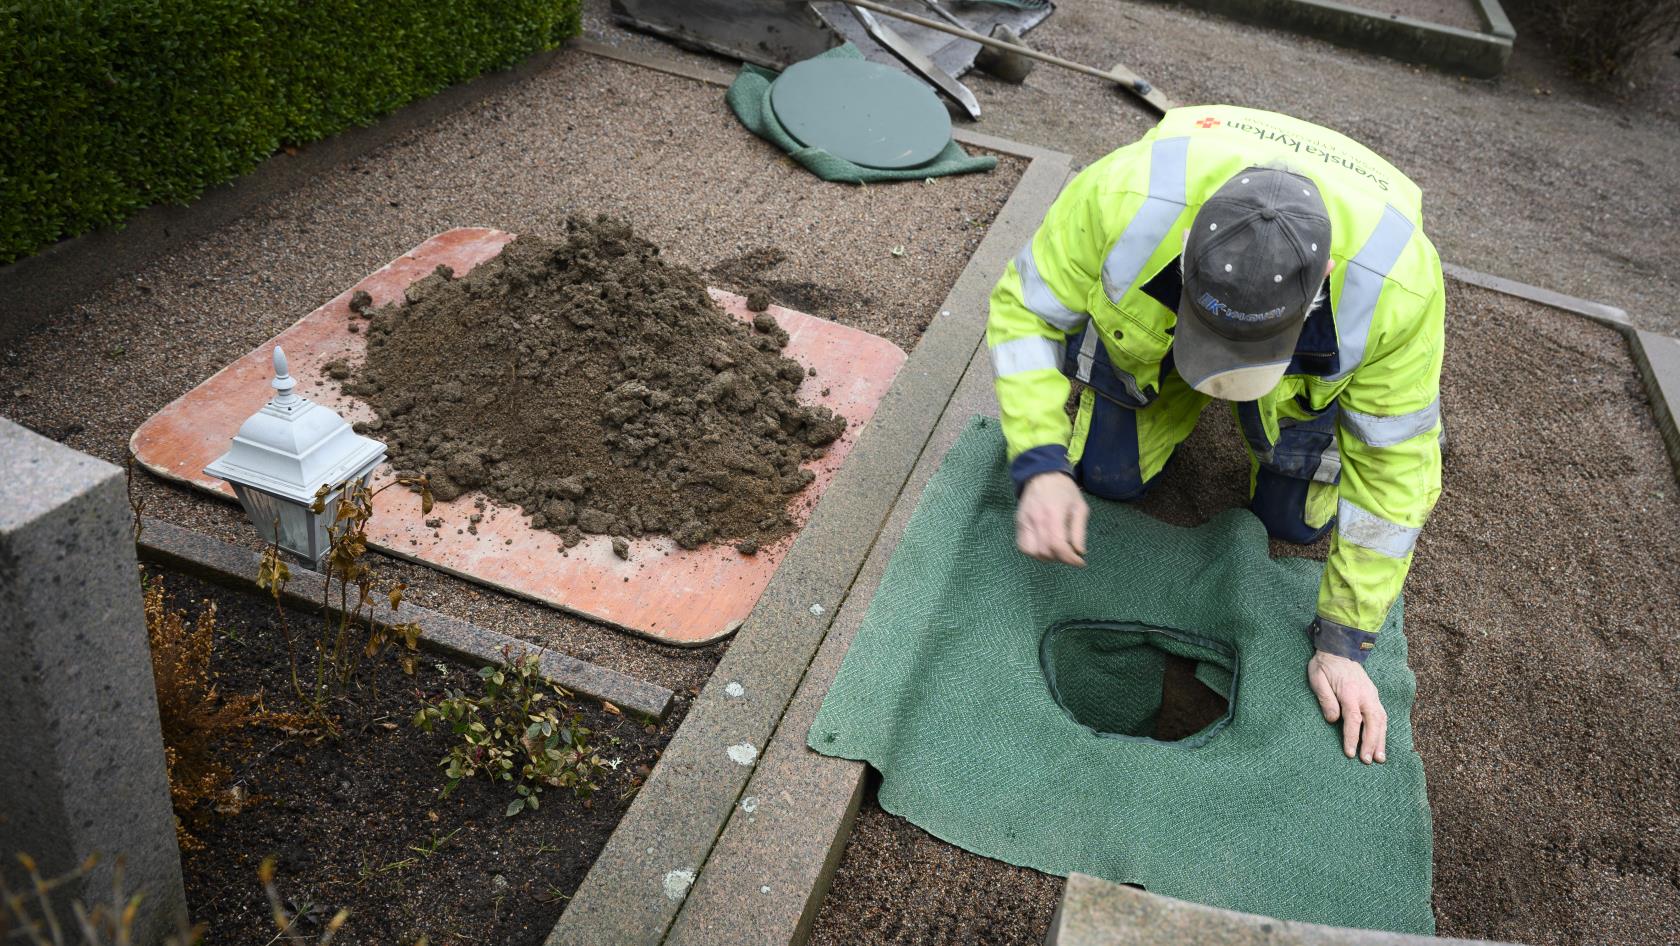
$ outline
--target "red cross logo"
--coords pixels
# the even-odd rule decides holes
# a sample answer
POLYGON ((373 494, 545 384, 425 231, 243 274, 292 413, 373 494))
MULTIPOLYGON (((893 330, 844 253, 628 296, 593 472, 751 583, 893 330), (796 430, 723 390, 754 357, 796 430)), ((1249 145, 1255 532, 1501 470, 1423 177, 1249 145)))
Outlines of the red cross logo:
POLYGON ((1199 127, 1205 129, 1214 127, 1221 124, 1220 120, 1209 117, 1205 117, 1194 123, 1199 127))

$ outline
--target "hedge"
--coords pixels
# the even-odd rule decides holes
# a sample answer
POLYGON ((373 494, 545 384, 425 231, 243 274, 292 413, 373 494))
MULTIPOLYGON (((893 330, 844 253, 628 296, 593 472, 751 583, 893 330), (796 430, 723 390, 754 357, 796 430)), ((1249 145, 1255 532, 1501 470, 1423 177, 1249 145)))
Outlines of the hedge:
POLYGON ((102 225, 116 223, 149 204, 189 201, 206 188, 241 175, 284 146, 306 143, 373 120, 413 100, 563 42, 579 31, 579 0, 0 0, 0 264, 102 225))

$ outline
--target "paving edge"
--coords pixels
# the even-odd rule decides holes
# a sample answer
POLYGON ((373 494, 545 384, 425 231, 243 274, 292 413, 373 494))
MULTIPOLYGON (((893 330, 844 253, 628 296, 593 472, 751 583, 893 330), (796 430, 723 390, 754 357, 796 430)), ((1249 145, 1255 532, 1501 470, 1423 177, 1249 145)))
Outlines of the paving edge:
POLYGON ((889 562, 927 484, 974 413, 996 416, 990 359, 984 346, 976 346, 964 375, 939 420, 840 611, 779 724, 740 802, 708 859, 665 944, 675 946, 805 943, 848 842, 869 769, 864 763, 822 755, 807 749, 806 737, 864 619, 889 562))
POLYGON ((1329 0, 1179 0, 1182 4, 1243 22, 1310 35, 1341 45, 1395 59, 1482 78, 1500 76, 1511 54, 1515 33, 1497 0, 1477 0, 1476 13, 1486 26, 1486 31, 1475 31, 1393 14, 1385 14, 1329 0))
POLYGON ((1624 309, 1571 296, 1532 285, 1472 270, 1450 263, 1442 263, 1445 274, 1464 283, 1579 315, 1616 329, 1626 338, 1634 361, 1646 386, 1650 407, 1676 475, 1680 479, 1680 340, 1638 328, 1624 309))
MULTIPOLYGON (((576 694, 610 702, 624 710, 661 720, 669 710, 673 699, 672 691, 607 668, 601 667, 535 644, 480 627, 442 613, 405 602, 389 617, 397 623, 415 623, 421 627, 421 642, 429 648, 479 665, 501 661, 503 648, 518 650, 540 649, 542 675, 576 694)), ((266 594, 254 585, 261 554, 149 516, 143 520, 137 551, 142 559, 253 593, 266 594)), ((301 608, 320 608, 326 587, 325 575, 290 564, 291 577, 282 596, 286 604, 301 608)))
POLYGON ((1302 923, 1217 908, 1155 894, 1076 872, 1069 876, 1044 946, 1178 946, 1187 942, 1213 946, 1496 946, 1484 940, 1449 939, 1302 923))
POLYGON ((1032 158, 1015 189, 958 278, 854 449, 690 710, 650 776, 546 941, 547 946, 653 946, 663 941, 736 805, 760 756, 847 597, 887 517, 983 338, 988 296, 997 277, 1042 218, 1070 171, 1069 156, 989 137, 981 146, 1032 158))

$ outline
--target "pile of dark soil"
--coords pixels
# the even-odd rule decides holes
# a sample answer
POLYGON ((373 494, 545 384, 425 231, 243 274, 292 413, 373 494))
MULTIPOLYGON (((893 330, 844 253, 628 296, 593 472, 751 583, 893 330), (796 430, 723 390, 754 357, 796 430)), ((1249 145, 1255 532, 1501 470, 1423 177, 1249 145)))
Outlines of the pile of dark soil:
MULTIPOLYGON (((587 803, 558 788, 543 792, 541 809, 509 818, 504 813, 513 791, 482 780, 464 782, 447 798, 438 797, 447 782, 438 763, 449 747, 446 732, 425 733, 410 725, 421 695, 434 698, 450 687, 476 692, 474 667, 426 653, 415 676, 407 676, 389 659, 379 664, 350 698, 333 707, 344 734, 320 742, 258 726, 235 731, 216 750, 249 802, 239 814, 213 817, 193 828, 204 849, 182 852, 188 907, 194 921, 208 924, 207 943, 261 944, 273 941, 275 930, 256 868, 265 856, 277 857, 277 883, 311 943, 337 909, 347 908, 351 916, 335 942, 406 945, 425 935, 433 943, 488 943, 531 946, 542 943, 621 817, 634 789, 678 724, 673 716, 655 729, 575 699, 605 758, 623 760, 604 774, 603 787, 587 803)), ((183 574, 165 575, 173 606, 195 614, 204 598, 216 601, 220 629, 211 665, 225 694, 263 692, 270 711, 302 712, 290 689, 287 649, 272 600, 209 585, 183 574)), ((309 628, 318 615, 289 611, 293 631, 309 628)))
POLYGON ((430 474, 434 494, 447 501, 473 489, 528 512, 534 526, 563 534, 569 546, 585 533, 624 536, 668 534, 687 549, 712 541, 736 541, 745 554, 792 531, 788 502, 813 479, 801 464, 818 456, 845 431, 845 418, 796 399, 806 369, 780 353, 789 336, 764 312, 748 327, 717 308, 696 272, 660 259, 658 247, 633 235, 627 223, 570 219, 563 240, 523 236, 460 280, 444 268, 409 287, 406 303, 368 312, 364 301, 352 306, 370 319, 367 360, 357 372, 344 363, 328 366, 347 392, 373 405, 379 418, 367 426, 386 442, 398 471, 430 474))

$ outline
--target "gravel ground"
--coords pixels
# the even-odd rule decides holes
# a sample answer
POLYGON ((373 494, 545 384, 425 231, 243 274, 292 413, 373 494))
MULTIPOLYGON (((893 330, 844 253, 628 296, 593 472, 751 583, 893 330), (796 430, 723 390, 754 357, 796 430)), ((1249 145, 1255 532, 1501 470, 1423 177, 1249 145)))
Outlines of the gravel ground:
MULTIPOLYGON (((1413 715, 1416 747, 1425 760, 1435 824, 1435 904, 1440 935, 1540 943, 1644 943, 1680 941, 1680 768, 1680 660, 1673 617, 1680 606, 1680 492, 1624 341, 1613 329, 1482 290, 1451 283, 1443 406, 1451 440, 1442 499, 1423 535, 1407 587, 1406 635, 1419 689, 1413 715)), ((939 841, 871 803, 865 806, 817 925, 814 943, 1041 942, 1060 881, 979 857, 939 841), (996 913, 963 904, 971 891, 983 891, 996 913)), ((1245 499, 1247 459, 1228 411, 1210 410, 1143 509, 1169 522, 1194 525, 1245 499)), ((1324 557, 1327 541, 1306 549, 1273 542, 1273 553, 1324 557)))
MULTIPOLYGON (((785 253, 765 278, 800 287, 806 311, 883 335, 908 351, 948 290, 1025 166, 1009 157, 992 173, 896 185, 862 187, 822 183, 742 128, 712 86, 570 51, 542 74, 439 121, 330 174, 155 264, 130 280, 103 288, 0 358, 0 414, 83 451, 121 464, 131 432, 153 412, 373 270, 438 232, 457 226, 494 226, 518 232, 557 232, 569 212, 623 216, 675 261, 704 270, 785 253)), ((683 650, 656 645, 411 564, 385 559, 380 570, 410 583, 410 600, 668 687, 685 696, 701 686, 722 649, 683 650)), ((137 476, 147 513, 232 541, 249 545, 254 540, 240 510, 137 476)))
MULTIPOLYGON (((1624 308, 1645 328, 1680 336, 1680 268, 1680 230, 1670 225, 1680 180, 1680 58, 1661 55, 1657 77, 1614 100, 1565 78, 1513 3, 1506 4, 1521 37, 1503 78, 1474 81, 1349 50, 1291 33, 1255 27, 1167 4, 1126 0, 1085 0, 1064 4, 1027 38, 1035 48, 1102 68, 1122 61, 1180 103, 1219 102, 1281 111, 1340 130, 1373 147, 1422 186, 1427 228, 1446 261, 1624 308)), ((1042 64, 1018 87, 972 73, 964 78, 985 110, 976 130, 1069 152, 1081 166, 1138 137, 1157 120, 1134 100, 1087 77, 1042 64)), ((724 67, 724 60, 682 53, 668 44, 617 28, 606 14, 607 0, 585 0, 585 31, 601 40, 724 67)), ((1418 9, 1453 0, 1386 0, 1418 9)))

